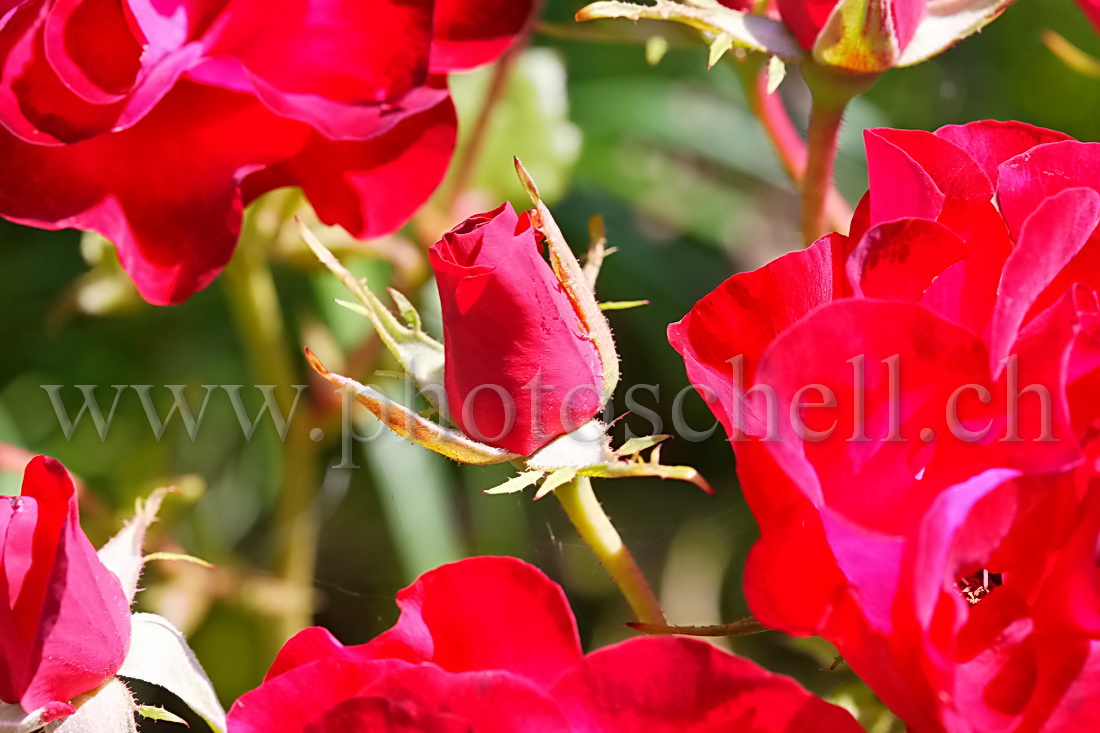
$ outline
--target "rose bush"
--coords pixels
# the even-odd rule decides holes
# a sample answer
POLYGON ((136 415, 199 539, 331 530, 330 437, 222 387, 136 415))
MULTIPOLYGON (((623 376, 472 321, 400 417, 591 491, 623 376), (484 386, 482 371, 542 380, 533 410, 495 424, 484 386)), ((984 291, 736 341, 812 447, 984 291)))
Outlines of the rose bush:
POLYGON ((858 732, 860 728, 847 712, 810 695, 790 679, 768 673, 749 662, 695 640, 664 638, 633 639, 582 656, 575 623, 561 588, 532 566, 512 558, 486 557, 463 560, 429 572, 397 595, 402 615, 394 627, 367 644, 345 647, 322 628, 306 629, 286 644, 261 686, 238 700, 229 713, 229 733, 366 730, 585 733, 620 731, 801 731, 858 732))
POLYGON ((519 217, 507 202, 494 210, 469 218, 434 244, 429 253, 441 300, 446 358, 444 380, 450 415, 457 426, 474 439, 528 456, 554 438, 572 431, 595 416, 601 407, 603 382, 601 358, 591 338, 582 331, 576 309, 543 256, 528 214, 519 217))
POLYGON ((0 153, 6 164, 0 187, 0 216, 49 230, 71 227, 98 232, 115 243, 123 266, 147 300, 160 304, 180 302, 209 283, 230 258, 239 234, 243 204, 282 186, 300 186, 324 222, 341 225, 360 238, 389 233, 401 226, 442 180, 455 143, 455 119, 445 75, 489 62, 501 54, 529 23, 534 0, 516 0, 474 3, 467 0, 388 0, 367 4, 337 0, 175 0, 163 4, 140 0, 21 0, 0 4, 0 153))
POLYGON ((753 272, 732 277, 669 329, 670 342, 683 356, 690 376, 733 440, 742 487, 762 530, 746 566, 746 593, 753 612, 764 624, 796 634, 820 634, 835 644, 846 661, 914 731, 1051 731, 1092 729, 1100 724, 1100 595, 1096 551, 1100 520, 1099 363, 1100 147, 1019 123, 980 122, 936 131, 870 130, 866 133, 870 190, 856 211, 850 236, 832 235, 753 272))
POLYGON ((75 713, 73 700, 110 680, 123 663, 130 641, 131 625, 128 599, 115 575, 97 558, 96 552, 80 527, 75 489, 71 477, 56 460, 37 456, 26 468, 20 497, 5 497, 0 507, 0 546, 4 605, 0 605, 0 701, 21 706, 24 713, 46 723, 75 713))

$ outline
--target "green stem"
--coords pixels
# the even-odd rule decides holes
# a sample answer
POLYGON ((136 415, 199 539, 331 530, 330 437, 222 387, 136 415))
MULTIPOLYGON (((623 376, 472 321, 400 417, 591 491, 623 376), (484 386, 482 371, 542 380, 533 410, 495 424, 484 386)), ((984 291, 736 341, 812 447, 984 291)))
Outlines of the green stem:
POLYGON ((595 496, 589 477, 580 476, 555 490, 555 494, 583 540, 593 551, 622 593, 639 621, 645 624, 664 626, 666 621, 658 600, 645 577, 595 496))
POLYGON ((851 100, 871 86, 878 77, 874 74, 854 74, 820 66, 808 65, 803 68, 803 75, 810 89, 813 99, 807 142, 808 148, 806 168, 802 185, 802 227, 804 243, 807 247, 828 231, 826 205, 833 187, 834 166, 837 152, 839 132, 847 106, 851 100))
MULTIPOLYGON (((769 94, 767 90, 768 76, 762 60, 755 53, 742 61, 727 53, 740 77, 749 109, 758 120, 765 134, 773 146, 782 167, 797 187, 801 190, 805 173, 807 153, 806 145, 791 120, 782 100, 776 92, 769 94)), ((847 233, 853 211, 837 190, 831 185, 825 205, 829 226, 834 230, 847 233)))
POLYGON ((802 187, 802 228, 804 244, 808 246, 828 232, 825 204, 832 185, 839 130, 843 119, 844 107, 837 109, 819 104, 814 100, 808 134, 808 152, 807 165, 802 187))
MULTIPOLYGON (((316 444, 310 439, 310 418, 300 413, 291 416, 282 453, 282 479, 276 512, 276 571, 286 584, 286 595, 277 612, 276 644, 280 646, 286 639, 312 623, 312 594, 316 555, 317 529, 314 502, 318 469, 316 444)), ((223 275, 231 311, 248 354, 252 371, 259 383, 274 385, 282 413, 287 416, 294 399, 295 370, 288 349, 282 311, 268 261, 264 238, 258 235, 254 209, 248 213, 238 249, 223 275)), ((309 408, 300 402, 299 411, 309 408)))

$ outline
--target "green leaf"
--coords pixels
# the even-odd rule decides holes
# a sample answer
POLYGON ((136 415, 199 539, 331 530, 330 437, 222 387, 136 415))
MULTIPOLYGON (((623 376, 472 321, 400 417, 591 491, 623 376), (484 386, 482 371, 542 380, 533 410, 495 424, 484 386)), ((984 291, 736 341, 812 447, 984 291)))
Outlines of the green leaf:
POLYGON ((669 49, 669 41, 663 36, 657 34, 646 39, 645 46, 645 56, 647 64, 651 66, 657 66, 664 57, 669 49))
POLYGON ((611 301, 599 303, 599 307, 601 311, 625 310, 645 306, 650 304, 650 300, 636 300, 634 301, 611 301))
POLYGON ((786 65, 780 57, 776 56, 771 56, 768 63, 766 93, 769 95, 773 94, 779 88, 786 76, 787 70, 786 65))
POLYGON ((544 475, 544 471, 538 470, 531 470, 522 472, 518 475, 493 488, 486 489, 483 493, 490 494, 499 494, 516 493, 537 483, 544 475))
POLYGON ((670 435, 664 434, 649 436, 632 438, 627 441, 615 452, 618 457, 627 457, 635 455, 645 450, 652 448, 671 437, 670 435))
POLYGON ((570 468, 568 469, 560 469, 550 474, 536 493, 534 499, 538 500, 565 484, 574 479, 578 473, 577 469, 570 468))
POLYGON ((733 45, 734 41, 734 37, 728 33, 719 33, 709 45, 708 68, 713 68, 733 45))
POLYGON ((161 707, 149 705, 140 705, 136 707, 136 712, 143 717, 148 719, 176 723, 189 727, 186 721, 173 713, 161 707))
POLYGON ((181 633, 167 620, 155 614, 140 613, 132 615, 132 632, 130 648, 117 675, 140 680, 162 687, 175 695, 206 722, 215 733, 224 733, 226 726, 226 716, 207 676, 181 633))
POLYGON ((209 569, 217 568, 214 564, 200 558, 185 553, 163 552, 148 553, 144 558, 145 562, 154 561, 179 561, 191 563, 209 569))
POLYGON ((708 494, 714 493, 709 484, 696 469, 686 466, 671 466, 657 463, 652 462, 622 462, 588 467, 579 471, 580 475, 603 478, 644 477, 655 477, 678 480, 692 483, 708 494))

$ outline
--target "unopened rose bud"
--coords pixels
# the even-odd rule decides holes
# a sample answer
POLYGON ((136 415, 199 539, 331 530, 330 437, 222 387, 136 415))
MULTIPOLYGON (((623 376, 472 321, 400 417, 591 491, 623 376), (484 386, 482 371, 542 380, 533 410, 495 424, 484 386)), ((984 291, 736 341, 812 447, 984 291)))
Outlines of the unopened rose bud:
POLYGON ((542 255, 528 215, 518 216, 508 203, 492 211, 471 217, 447 234, 431 248, 430 255, 441 298, 446 359, 444 379, 450 415, 455 424, 473 439, 528 456, 555 438, 572 431, 595 416, 602 404, 603 368, 599 352, 565 290, 542 255))
POLYGON ((878 73, 893 67, 917 63, 945 50, 958 41, 979 30, 998 16, 1013 0, 954 0, 950 3, 931 0, 777 0, 777 8, 781 19, 817 63, 854 72, 878 73))

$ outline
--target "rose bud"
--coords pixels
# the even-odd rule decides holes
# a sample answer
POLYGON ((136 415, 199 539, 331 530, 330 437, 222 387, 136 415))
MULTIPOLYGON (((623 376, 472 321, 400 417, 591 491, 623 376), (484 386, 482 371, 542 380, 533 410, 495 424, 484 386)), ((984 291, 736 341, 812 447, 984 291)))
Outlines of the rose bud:
POLYGON ((7 601, 0 614, 0 701, 20 705, 29 716, 36 713, 41 724, 70 715, 76 710, 71 701, 108 681, 121 666, 130 643, 131 627, 129 603, 116 576, 102 563, 80 527, 75 489, 71 478, 59 461, 37 456, 26 468, 21 495, 0 501, 0 573, 7 590, 2 595, 7 601))
POLYGON ((575 17, 580 21, 608 18, 651 19, 681 23, 704 32, 708 37, 732 39, 742 48, 773 55, 794 63, 811 64, 858 74, 877 74, 891 68, 913 65, 929 59, 976 32, 998 17, 1014 0, 953 0, 944 3, 933 0, 769 0, 766 4, 749 0, 718 0, 713 4, 696 2, 665 0, 647 6, 618 0, 599 0, 580 10, 575 17))
POLYGON ((582 329, 580 315, 548 263, 543 259, 529 216, 518 216, 507 202, 491 212, 473 216, 448 233, 429 250, 441 300, 445 352, 444 383, 451 420, 472 439, 528 456, 556 437, 571 432, 594 417, 602 405, 603 365, 594 342, 582 329))
POLYGON ((855 72, 878 73, 896 66, 905 66, 921 62, 945 50, 958 41, 979 30, 1003 12, 1013 0, 967 0, 938 4, 929 0, 778 0, 777 7, 780 17, 802 47, 811 53, 817 63, 855 72))

